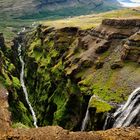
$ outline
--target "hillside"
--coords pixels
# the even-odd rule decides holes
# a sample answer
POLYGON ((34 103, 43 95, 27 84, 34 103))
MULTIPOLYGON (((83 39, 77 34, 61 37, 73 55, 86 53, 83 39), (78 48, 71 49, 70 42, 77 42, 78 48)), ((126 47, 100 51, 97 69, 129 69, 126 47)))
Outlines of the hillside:
POLYGON ((98 26, 100 23, 101 25, 102 20, 107 18, 111 18, 122 19, 122 18, 129 19, 140 18, 140 8, 138 7, 136 8, 126 8, 121 10, 117 10, 106 12, 105 12, 98 14, 93 14, 80 16, 69 18, 62 19, 58 20, 44 20, 39 22, 42 23, 44 25, 57 28, 69 27, 73 26, 78 27, 82 29, 94 28, 98 26))
POLYGON ((68 16, 72 16, 79 15, 96 12, 106 11, 114 9, 117 9, 119 6, 118 2, 115 0, 86 0, 88 1, 80 0, 27 0, 29 1, 23 0, 20 1, 16 0, 1 0, 0 3, 0 17, 3 18, 7 19, 8 18, 16 18, 29 19, 48 18, 58 18, 68 16))
POLYGON ((18 32, 24 27, 31 27, 31 26, 35 21, 36 23, 36 25, 41 23, 42 24, 53 27, 58 28, 68 27, 75 26, 80 28, 83 29, 93 28, 99 25, 103 19, 108 18, 140 18, 140 8, 129 8, 121 10, 116 10, 102 13, 98 14, 94 14, 79 16, 57 20, 37 20, 22 20, 14 19, 7 20, 9 19, 3 20, 1 18, 0 23, 0 32, 3 32, 7 43, 9 44, 12 39, 16 36, 17 32, 18 32))

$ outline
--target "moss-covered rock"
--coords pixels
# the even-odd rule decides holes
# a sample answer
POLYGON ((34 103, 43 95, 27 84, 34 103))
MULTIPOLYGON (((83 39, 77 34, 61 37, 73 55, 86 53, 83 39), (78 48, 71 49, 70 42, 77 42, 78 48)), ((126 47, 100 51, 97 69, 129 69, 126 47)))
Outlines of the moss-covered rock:
POLYGON ((106 102, 100 99, 96 98, 92 98, 92 100, 90 100, 89 105, 90 108, 96 108, 96 113, 106 112, 110 111, 112 107, 110 106, 112 105, 110 105, 106 102))

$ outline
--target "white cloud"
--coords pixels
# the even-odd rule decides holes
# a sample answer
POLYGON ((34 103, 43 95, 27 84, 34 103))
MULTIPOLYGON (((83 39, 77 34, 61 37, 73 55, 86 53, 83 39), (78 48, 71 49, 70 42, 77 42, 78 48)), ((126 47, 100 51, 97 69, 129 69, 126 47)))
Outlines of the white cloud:
POLYGON ((121 6, 128 7, 139 7, 140 5, 140 0, 129 0, 133 2, 129 3, 131 2, 123 2, 123 0, 117 0, 123 5, 121 6))

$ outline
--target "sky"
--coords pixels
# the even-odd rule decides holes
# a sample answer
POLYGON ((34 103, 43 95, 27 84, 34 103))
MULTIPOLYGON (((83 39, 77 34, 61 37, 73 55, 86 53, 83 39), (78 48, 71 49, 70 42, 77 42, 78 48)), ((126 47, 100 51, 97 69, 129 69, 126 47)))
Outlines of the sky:
POLYGON ((136 7, 140 6, 140 0, 128 0, 128 3, 127 1, 126 3, 127 0, 117 0, 125 7, 136 7), (125 1, 126 2, 124 2, 124 1, 125 1), (132 2, 129 2, 130 1, 132 2))

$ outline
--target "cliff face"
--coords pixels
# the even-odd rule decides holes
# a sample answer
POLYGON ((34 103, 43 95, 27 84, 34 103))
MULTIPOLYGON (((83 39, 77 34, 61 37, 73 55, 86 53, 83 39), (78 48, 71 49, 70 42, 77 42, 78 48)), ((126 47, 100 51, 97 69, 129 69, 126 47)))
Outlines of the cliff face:
POLYGON ((8 102, 8 91, 0 85, 0 133, 3 132, 7 131, 10 127, 11 125, 10 114, 8 110, 9 107, 8 102))
MULTIPOLYGON (((68 27, 60 29, 56 29, 44 26, 38 26, 36 30, 27 32, 23 40, 19 39, 18 40, 22 45, 22 53, 26 65, 25 74, 25 81, 29 95, 30 101, 36 113, 39 126, 54 125, 58 125, 70 130, 80 130, 83 118, 84 118, 90 96, 94 94, 99 98, 92 100, 89 102, 91 120, 88 125, 87 130, 97 130, 102 129, 107 112, 112 111, 120 103, 124 102, 133 90, 140 85, 140 70, 139 63, 140 45, 139 38, 140 20, 138 19, 129 20, 123 19, 118 20, 116 19, 105 19, 100 26, 94 29, 84 30, 74 27, 68 27)), ((4 54, 1 50, 3 61, 1 68, 2 78, 9 91, 9 99, 10 109, 12 113, 12 118, 14 123, 22 122, 24 125, 32 126, 32 119, 19 82, 20 65, 17 53, 17 37, 11 50, 7 50, 4 54), (8 64, 7 67, 4 67, 4 62, 8 64)))

